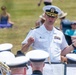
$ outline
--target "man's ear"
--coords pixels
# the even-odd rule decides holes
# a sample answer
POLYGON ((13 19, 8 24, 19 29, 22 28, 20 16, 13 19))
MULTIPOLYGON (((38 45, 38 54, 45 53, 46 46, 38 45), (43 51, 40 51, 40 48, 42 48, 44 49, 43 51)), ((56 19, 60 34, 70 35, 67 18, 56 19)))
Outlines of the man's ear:
POLYGON ((33 66, 31 62, 30 64, 31 68, 33 66))

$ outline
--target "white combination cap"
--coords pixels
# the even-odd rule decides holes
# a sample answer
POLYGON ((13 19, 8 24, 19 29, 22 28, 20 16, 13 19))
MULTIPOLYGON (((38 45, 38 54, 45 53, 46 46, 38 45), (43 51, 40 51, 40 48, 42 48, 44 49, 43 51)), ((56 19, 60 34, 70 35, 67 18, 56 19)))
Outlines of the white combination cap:
POLYGON ((70 53, 66 55, 67 58, 73 61, 76 61, 76 54, 72 54, 70 53))
POLYGON ((43 11, 49 16, 54 15, 52 16, 56 16, 58 13, 58 15, 61 14, 61 9, 59 7, 52 5, 48 5, 43 7, 43 11))
POLYGON ((2 43, 4 44, 0 44, 0 51, 12 50, 10 49, 14 46, 10 43, 2 43))
POLYGON ((19 67, 23 65, 27 65, 26 64, 29 60, 30 59, 25 56, 21 56, 13 58, 13 60, 12 61, 7 63, 8 66, 13 67, 18 67, 19 65, 19 67))
POLYGON ((15 58, 14 54, 12 52, 8 51, 2 51, 4 52, 0 52, 0 61, 3 62, 8 63, 6 62, 11 62, 13 58, 15 58))
POLYGON ((45 51, 41 50, 33 50, 31 51, 30 51, 26 53, 26 58, 27 56, 30 60, 30 61, 34 62, 38 62, 43 61, 47 58, 49 57, 49 53, 45 51))

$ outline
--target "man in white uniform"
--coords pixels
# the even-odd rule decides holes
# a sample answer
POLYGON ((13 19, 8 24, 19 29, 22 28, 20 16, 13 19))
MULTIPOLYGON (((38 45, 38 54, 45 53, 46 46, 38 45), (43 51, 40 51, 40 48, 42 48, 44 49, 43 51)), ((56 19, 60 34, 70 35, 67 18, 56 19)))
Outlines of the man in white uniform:
POLYGON ((58 16, 61 12, 60 8, 57 7, 52 5, 47 5, 49 6, 44 6, 43 9, 45 13, 45 17, 46 19, 43 25, 42 25, 38 28, 33 30, 30 32, 29 33, 25 39, 22 43, 22 47, 21 51, 22 53, 26 52, 29 48, 31 45, 32 47, 32 48, 36 50, 37 49, 41 49, 46 51, 50 54, 50 58, 51 62, 61 62, 61 55, 65 55, 75 49, 73 48, 76 48, 76 40, 73 40, 75 41, 71 44, 73 45, 68 46, 68 45, 62 32, 58 30, 54 27, 54 24, 56 20, 58 17, 58 16))

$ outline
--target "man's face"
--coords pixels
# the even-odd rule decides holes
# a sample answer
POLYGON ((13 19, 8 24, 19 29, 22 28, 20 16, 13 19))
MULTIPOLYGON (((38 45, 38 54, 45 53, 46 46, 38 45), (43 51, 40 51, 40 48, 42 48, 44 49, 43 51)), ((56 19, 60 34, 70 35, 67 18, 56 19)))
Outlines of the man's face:
POLYGON ((45 17, 48 24, 53 25, 55 22, 57 18, 57 16, 55 17, 46 15, 45 17))

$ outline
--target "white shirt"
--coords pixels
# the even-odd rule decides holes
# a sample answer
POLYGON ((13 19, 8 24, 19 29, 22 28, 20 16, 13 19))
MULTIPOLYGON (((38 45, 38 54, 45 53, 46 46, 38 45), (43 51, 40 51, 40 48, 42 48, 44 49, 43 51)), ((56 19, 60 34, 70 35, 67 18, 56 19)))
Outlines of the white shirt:
POLYGON ((47 31, 44 25, 40 26, 40 27, 29 32, 29 33, 25 39, 22 43, 23 44, 27 43, 27 39, 32 36, 34 39, 35 40, 33 44, 32 45, 33 49, 41 49, 46 51, 49 52, 50 56, 51 63, 52 62, 60 62, 61 61, 61 57, 60 56, 61 52, 64 48, 68 46, 68 45, 62 32, 54 28, 53 29, 52 31, 47 31))

